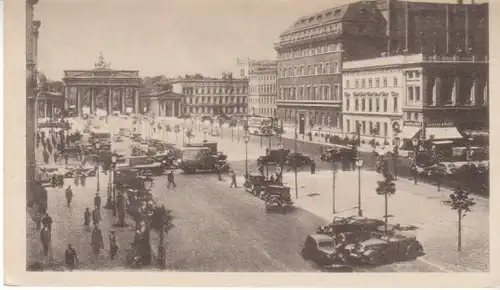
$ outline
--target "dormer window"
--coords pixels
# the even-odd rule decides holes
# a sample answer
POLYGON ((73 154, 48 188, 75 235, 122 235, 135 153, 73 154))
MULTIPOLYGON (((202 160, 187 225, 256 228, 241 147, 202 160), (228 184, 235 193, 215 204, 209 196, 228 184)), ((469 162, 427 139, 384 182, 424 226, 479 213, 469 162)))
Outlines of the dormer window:
POLYGON ((335 17, 336 16, 340 15, 341 11, 340 9, 336 9, 334 12, 335 17))
POLYGON ((331 10, 330 12, 328 12, 324 15, 327 17, 332 15, 332 14, 331 10))

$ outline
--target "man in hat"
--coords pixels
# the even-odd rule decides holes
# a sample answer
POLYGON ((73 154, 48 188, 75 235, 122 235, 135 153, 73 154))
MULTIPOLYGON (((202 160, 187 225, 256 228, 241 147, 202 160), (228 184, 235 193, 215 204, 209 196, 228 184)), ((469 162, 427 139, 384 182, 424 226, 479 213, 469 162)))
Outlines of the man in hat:
POLYGON ((93 229, 91 237, 91 242, 90 244, 92 248, 94 255, 96 255, 96 257, 99 253, 101 248, 104 248, 102 233, 97 224, 93 229))
POLYGON ((230 188, 234 187, 233 186, 233 184, 235 188, 237 188, 236 179, 236 175, 233 169, 231 169, 230 172, 231 177, 231 181, 230 188))
POLYGON ((66 188, 65 193, 65 194, 67 201, 67 205, 69 208, 72 200, 73 194, 73 193, 70 185, 66 188))
POLYGON ((168 183, 167 188, 171 188, 170 187, 172 184, 175 189, 176 187, 176 182, 175 184, 174 174, 173 170, 171 170, 167 177, 168 183))
POLYGON ((112 229, 110 232, 109 240, 110 246, 109 251, 109 256, 110 260, 114 260, 119 248, 117 242, 117 238, 114 230, 112 229))
POLYGON ((43 226, 44 227, 48 228, 49 231, 51 231, 51 228, 53 221, 49 214, 46 211, 43 217, 42 216, 41 222, 43 226))
POLYGON ((48 227, 44 226, 41 231, 40 234, 40 236, 43 248, 44 254, 46 256, 50 255, 49 254, 49 250, 51 239, 51 231, 48 227))
POLYGON ((78 262, 78 259, 76 251, 72 246, 71 244, 68 244, 68 247, 65 252, 65 263, 67 267, 71 270, 75 269, 78 262))
POLYGON ((101 216, 99 208, 95 207, 92 212, 92 219, 94 226, 98 226, 99 222, 100 224, 101 216))
POLYGON ((85 210, 84 215, 84 226, 89 226, 91 217, 91 214, 89 209, 88 206, 85 210))

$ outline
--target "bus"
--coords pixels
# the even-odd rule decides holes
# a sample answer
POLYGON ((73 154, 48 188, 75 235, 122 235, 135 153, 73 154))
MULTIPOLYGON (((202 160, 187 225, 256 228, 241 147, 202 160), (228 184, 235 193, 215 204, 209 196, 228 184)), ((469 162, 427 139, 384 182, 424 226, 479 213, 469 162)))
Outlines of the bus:
POLYGON ((271 135, 272 133, 272 119, 268 117, 248 117, 247 122, 248 127, 248 131, 250 134, 257 135, 271 135))

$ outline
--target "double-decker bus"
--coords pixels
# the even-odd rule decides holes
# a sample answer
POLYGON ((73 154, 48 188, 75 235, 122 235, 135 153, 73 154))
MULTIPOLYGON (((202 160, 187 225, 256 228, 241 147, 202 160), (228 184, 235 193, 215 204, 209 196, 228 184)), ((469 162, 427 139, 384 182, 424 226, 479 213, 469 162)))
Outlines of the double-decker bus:
POLYGON ((272 134, 272 119, 268 117, 249 117, 247 121, 248 128, 248 132, 251 134, 256 135, 268 135, 272 134))

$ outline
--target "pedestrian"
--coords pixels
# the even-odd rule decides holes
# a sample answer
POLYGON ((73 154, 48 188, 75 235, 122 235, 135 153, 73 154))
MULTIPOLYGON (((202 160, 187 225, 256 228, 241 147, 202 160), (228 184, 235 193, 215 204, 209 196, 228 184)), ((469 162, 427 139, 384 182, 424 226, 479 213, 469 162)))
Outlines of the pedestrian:
POLYGON ((57 185, 57 175, 54 173, 53 172, 51 179, 51 184, 54 189, 57 185))
POLYGON ((94 255, 96 255, 96 257, 99 253, 101 248, 104 248, 102 233, 97 224, 92 231, 91 240, 91 245, 94 255))
POLYGON ((173 170, 171 170, 167 177, 168 183, 167 188, 170 188, 170 185, 173 185, 174 188, 176 188, 176 182, 175 184, 174 174, 173 170))
POLYGON ((84 215, 84 226, 89 226, 91 217, 91 214, 89 209, 88 206, 85 210, 84 215))
POLYGON ((272 173, 269 180, 270 184, 274 184, 275 183, 275 179, 273 174, 272 173))
POLYGON ((58 182, 59 188, 63 188, 64 186, 64 178, 63 174, 58 174, 58 182))
POLYGON ((68 244, 68 247, 65 252, 65 263, 67 267, 71 270, 75 269, 78 262, 78 259, 76 251, 72 246, 71 244, 68 244))
POLYGON ((47 164, 48 164, 50 155, 49 154, 47 150, 45 150, 43 151, 43 155, 44 163, 47 164))
POLYGON ((52 228, 52 226, 53 220, 47 212, 45 212, 45 213, 41 220, 42 226, 48 228, 50 232, 52 228))
POLYGON ((221 166, 220 166, 217 164, 214 165, 216 173, 218 177, 218 180, 221 181, 223 180, 221 174, 221 166))
POLYGON ((91 215, 92 215, 92 218, 93 224, 95 227, 99 225, 101 218, 101 216, 99 208, 95 207, 97 208, 94 208, 91 215))
POLYGON ((231 170, 230 175, 231 173, 231 178, 232 182, 231 180, 230 188, 234 187, 233 186, 233 184, 235 188, 237 188, 236 179, 236 175, 234 171, 235 170, 231 170))
POLYGON ((100 209, 101 205, 101 198, 98 192, 95 194, 94 201, 94 207, 98 209, 100 209))
POLYGON ((66 188, 65 193, 67 202, 67 206, 70 207, 71 201, 72 201, 73 193, 70 185, 66 188))
POLYGON ((41 213, 38 209, 35 214, 35 221, 36 229, 39 230, 41 229, 41 213))
POLYGON ((67 152, 64 152, 63 155, 65 161, 65 165, 69 165, 68 164, 69 157, 67 152))
POLYGON ((118 251, 118 247, 116 235, 114 230, 110 230, 109 243, 109 247, 110 245, 109 252, 110 250, 109 255, 110 260, 114 260, 116 255, 118 251))
POLYGON ((316 170, 315 166, 316 166, 315 162, 312 160, 311 159, 310 168, 311 174, 315 174, 315 170, 316 170))
POLYGON ((44 255, 47 257, 49 255, 49 251, 51 240, 51 230, 47 227, 44 226, 40 233, 40 237, 43 248, 44 255))
POLYGON ((86 174, 84 173, 83 172, 80 176, 80 182, 83 188, 84 186, 85 188, 86 182, 86 174))

